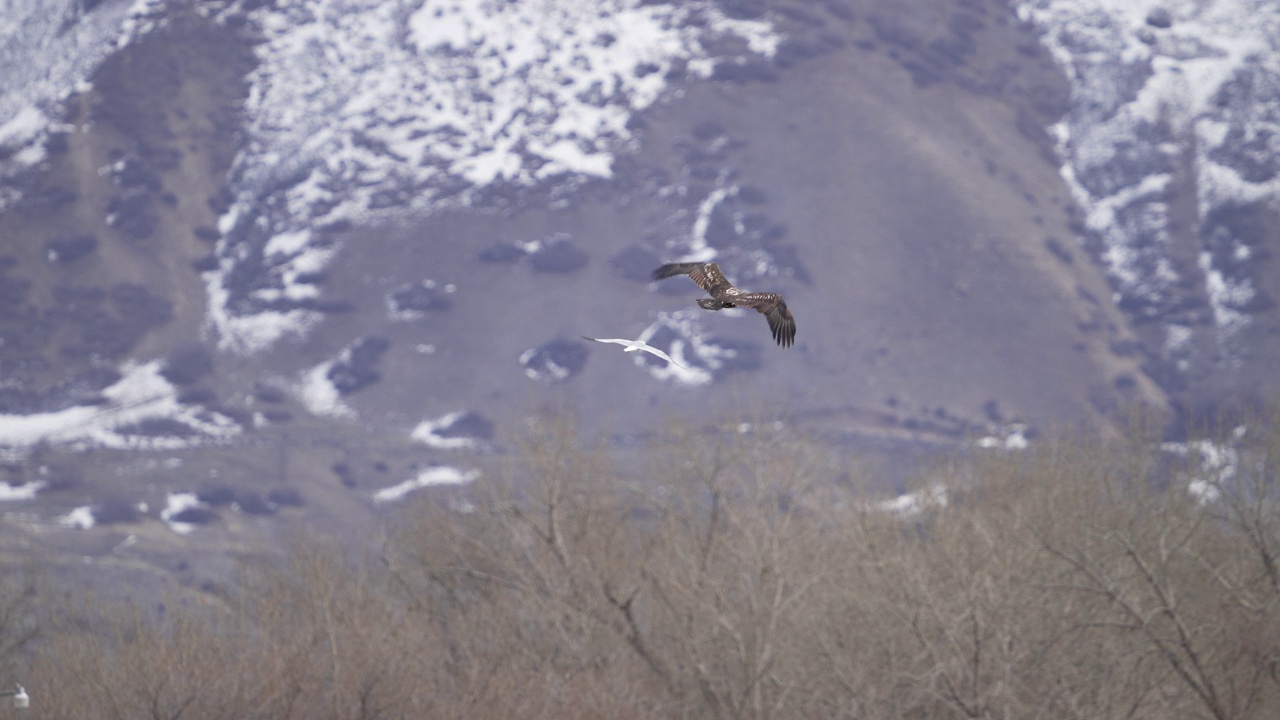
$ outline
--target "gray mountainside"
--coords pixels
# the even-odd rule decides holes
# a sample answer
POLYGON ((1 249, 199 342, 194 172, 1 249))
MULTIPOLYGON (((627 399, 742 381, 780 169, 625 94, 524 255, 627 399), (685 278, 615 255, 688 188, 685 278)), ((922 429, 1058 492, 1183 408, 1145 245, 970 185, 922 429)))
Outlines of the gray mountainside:
MULTIPOLYGON (((559 157, 527 140, 511 143, 521 171, 482 185, 437 157, 421 163, 385 138, 443 109, 414 105, 414 120, 364 127, 343 136, 350 155, 265 152, 252 113, 269 93, 258 85, 275 28, 262 22, 272 4, 169 4, 156 11, 164 21, 105 59, 91 75, 92 87, 68 97, 42 163, 11 180, 22 199, 0 210, 0 412, 13 420, 81 408, 115 408, 112 391, 139 364, 155 361, 184 413, 149 416, 113 427, 113 444, 14 441, 0 480, 16 488, 42 483, 34 500, 0 506, 6 544, 90 506, 94 528, 56 533, 52 546, 108 561, 127 534, 143 538, 127 550, 143 562, 115 570, 198 583, 225 573, 229 547, 263 548, 289 517, 356 533, 379 522, 378 492, 441 467, 471 468, 511 437, 541 404, 570 407, 591 436, 627 448, 672 417, 715 424, 767 417, 816 434, 842 450, 894 453, 1005 432, 1014 424, 1112 427, 1130 406, 1192 406, 1259 385, 1273 356, 1270 253, 1278 224, 1267 205, 1216 209, 1201 223, 1182 204, 1196 189, 1188 173, 1172 168, 1169 259, 1199 267, 1177 238, 1194 238, 1212 253, 1221 228, 1252 247, 1253 326, 1226 346, 1209 340, 1207 283, 1185 278, 1148 303, 1117 284, 1097 228, 1058 169, 1063 161, 1046 129, 1072 112, 1072 87, 1039 38, 1004 1, 742 0, 688 20, 694 28, 767 18, 780 41, 764 52, 742 30, 707 37, 699 48, 716 66, 704 79, 689 58, 631 68, 637 79, 663 72, 663 93, 599 146, 614 154, 608 177, 586 171, 537 174, 559 157), (650 270, 662 263, 708 252, 739 288, 783 292, 799 326, 794 348, 777 348, 759 317, 698 311, 690 283, 647 284, 650 270), (227 327, 269 317, 297 320, 300 326, 254 349, 228 342, 227 327), (640 334, 692 368, 675 374, 661 360, 583 343, 579 336, 634 338, 640 334), (1170 323, 1188 327, 1205 348, 1180 365, 1165 341, 1170 323)), ((463 46, 432 49, 455 68, 474 68, 463 46)), ((587 104, 604 112, 619 100, 598 87, 587 104)), ((1248 103, 1248 86, 1223 95, 1224 108, 1248 103)), ((501 96, 501 86, 476 86, 466 96, 501 96)), ((621 48, 627 40, 604 32, 592 42, 621 48)), ((317 87, 337 87, 343 79, 321 75, 317 87)), ((508 122, 535 122, 533 109, 508 122)))

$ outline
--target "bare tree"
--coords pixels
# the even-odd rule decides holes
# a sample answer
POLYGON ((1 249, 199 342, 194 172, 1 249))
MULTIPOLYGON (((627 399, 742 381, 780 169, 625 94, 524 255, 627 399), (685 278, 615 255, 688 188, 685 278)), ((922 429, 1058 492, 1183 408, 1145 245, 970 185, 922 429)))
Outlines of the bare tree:
POLYGON ((0 671, 11 671, 21 663, 22 655, 39 635, 40 624, 38 611, 44 586, 40 573, 34 559, 6 563, 0 573, 0 671))
POLYGON ((657 460, 646 474, 615 464, 568 422, 546 420, 533 424, 519 451, 504 456, 462 503, 429 496, 404 511, 403 522, 372 561, 330 539, 301 534, 279 562, 253 563, 222 596, 181 595, 166 602, 164 613, 106 604, 44 612, 55 621, 22 651, 30 687, 49 715, 80 720, 123 718, 944 718, 1263 718, 1280 712, 1280 508, 1275 492, 1280 433, 1268 425, 1165 447, 1140 419, 1127 439, 1046 439, 1022 453, 974 451, 929 469, 916 481, 916 503, 896 503, 832 482, 839 471, 810 443, 769 422, 706 430, 677 429, 648 448, 657 460))
POLYGON ((1268 501, 1253 495, 1264 487, 1248 482, 1237 486, 1207 507, 1201 496, 1187 492, 1185 483, 1191 466, 1159 472, 1150 452, 1130 447, 1123 453, 1148 458, 1148 462, 1114 461, 1096 473, 1093 491, 1055 497, 1054 510, 1039 534, 1042 546, 1060 562, 1063 586, 1086 612, 1078 621, 1081 632, 1102 630, 1127 646, 1126 656, 1152 667, 1151 686, 1141 695, 1168 712, 1189 716, 1236 718, 1270 714, 1276 703, 1276 679, 1269 665, 1274 658, 1280 597, 1271 581, 1265 527, 1275 521, 1259 508, 1268 501))

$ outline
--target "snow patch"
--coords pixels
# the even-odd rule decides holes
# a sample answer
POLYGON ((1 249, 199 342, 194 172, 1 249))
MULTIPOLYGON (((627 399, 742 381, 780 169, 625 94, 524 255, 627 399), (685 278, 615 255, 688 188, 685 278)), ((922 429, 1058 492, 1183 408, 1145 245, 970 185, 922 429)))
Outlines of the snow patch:
POLYGON ((93 513, 91 506, 82 506, 74 509, 57 519, 58 524, 66 528, 83 530, 93 528, 96 523, 96 519, 93 513))
MULTIPOLYGON (((655 378, 686 386, 706 385, 714 379, 714 371, 724 366, 725 362, 737 355, 735 350, 723 347, 711 341, 702 329, 701 321, 706 311, 689 309, 658 313, 657 319, 643 330, 637 339, 647 343, 660 331, 670 331, 677 336, 666 351, 678 364, 664 363, 657 365, 646 362, 643 357, 636 357, 633 362, 644 366, 655 378)), ((735 310, 723 310, 722 314, 734 314, 735 310)))
POLYGON ((130 363, 121 368, 123 378, 101 392, 106 401, 99 405, 71 407, 61 411, 23 415, 0 415, 0 447, 25 449, 42 442, 82 449, 89 447, 144 450, 176 449, 208 442, 226 441, 238 434, 241 427, 229 417, 210 411, 202 406, 181 404, 177 398, 177 389, 162 377, 160 361, 130 363), (158 420, 168 420, 190 429, 190 434, 183 436, 129 432, 140 424, 158 420))
POLYGON ((422 471, 415 477, 393 486, 377 491, 373 496, 374 502, 379 504, 401 500, 409 493, 422 488, 439 485, 460 485, 470 483, 479 475, 478 471, 462 471, 455 468, 444 466, 435 466, 422 471))
POLYGON ((167 494, 166 506, 160 513, 160 517, 170 528, 174 532, 181 535, 189 534, 195 530, 197 525, 193 523, 179 521, 172 519, 185 511, 191 509, 199 508, 204 506, 195 493, 171 493, 167 494))
MULTIPOLYGON (((1202 504, 1208 504, 1216 501, 1221 497, 1222 489, 1236 477, 1239 468, 1240 456, 1239 451, 1229 443, 1218 443, 1208 440, 1195 440, 1186 442, 1166 442, 1161 445, 1161 450, 1186 458, 1196 459, 1198 467, 1186 478, 1188 492, 1202 504)), ((1233 430, 1232 439, 1237 441, 1244 437, 1247 431, 1245 427, 1239 426, 1233 430)))
POLYGON ((1005 430, 1001 431, 995 434, 986 436, 978 440, 978 446, 985 449, 1022 450, 1026 449, 1031 445, 1026 433, 1027 427, 1018 423, 1005 430))
POLYGON ((327 361, 305 372, 293 389, 300 402, 314 415, 341 418, 354 418, 356 413, 343 399, 337 388, 327 375, 335 362, 327 361))
POLYGON ((456 411, 445 415, 435 420, 423 421, 417 425, 411 433, 411 439, 436 449, 465 449, 481 447, 483 443, 478 439, 466 437, 447 437, 437 433, 451 426, 467 414, 463 411, 456 411))
POLYGON ((21 485, 10 485, 7 483, 0 482, 0 502, 30 500, 34 499, 39 491, 45 487, 46 483, 42 481, 29 481, 21 485))
POLYGON ((901 517, 909 517, 917 515, 929 509, 946 507, 948 500, 947 488, 940 484, 932 487, 901 495, 896 498, 878 503, 873 507, 878 510, 892 513, 901 517))

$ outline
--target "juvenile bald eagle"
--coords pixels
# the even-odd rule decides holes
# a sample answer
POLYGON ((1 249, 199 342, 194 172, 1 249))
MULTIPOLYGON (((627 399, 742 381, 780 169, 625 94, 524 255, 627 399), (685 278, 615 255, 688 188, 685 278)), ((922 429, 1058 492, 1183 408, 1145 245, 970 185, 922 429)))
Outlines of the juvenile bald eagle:
POLYGON ((701 308, 714 311, 734 307, 752 308, 765 316, 775 341, 784 348, 793 345, 796 328, 794 318, 780 294, 765 292, 747 293, 733 286, 725 277, 715 262, 666 263, 652 272, 654 281, 678 275, 686 275, 709 294, 711 298, 699 298, 697 302, 701 308))

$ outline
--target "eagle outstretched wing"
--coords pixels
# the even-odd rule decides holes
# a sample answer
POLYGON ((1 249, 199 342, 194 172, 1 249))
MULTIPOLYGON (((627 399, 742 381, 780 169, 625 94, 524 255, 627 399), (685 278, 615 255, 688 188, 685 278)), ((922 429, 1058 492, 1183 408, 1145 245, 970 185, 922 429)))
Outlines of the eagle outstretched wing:
POLYGON ((792 315, 781 295, 776 293, 745 293, 732 300, 736 306, 753 308, 760 313, 764 314, 774 339, 781 347, 788 347, 793 344, 796 331, 796 325, 792 315))
POLYGON ((717 297, 721 293, 735 289, 729 281, 724 276, 717 263, 711 262, 703 263, 695 262, 673 263, 662 265, 653 272, 653 280, 659 280, 678 275, 687 275, 694 282, 713 297, 717 297))
POLYGON ((716 262, 667 263, 654 270, 652 276, 655 281, 678 275, 686 275, 709 294, 713 300, 699 300, 699 305, 705 309, 716 310, 728 307, 748 307, 756 310, 765 316, 774 339, 782 348, 793 345, 796 329, 794 317, 780 294, 767 292, 747 293, 733 286, 724 276, 716 262))

